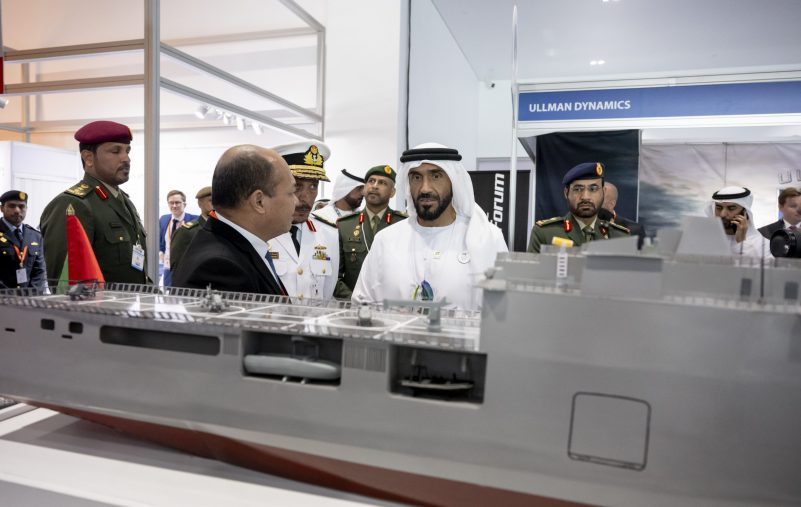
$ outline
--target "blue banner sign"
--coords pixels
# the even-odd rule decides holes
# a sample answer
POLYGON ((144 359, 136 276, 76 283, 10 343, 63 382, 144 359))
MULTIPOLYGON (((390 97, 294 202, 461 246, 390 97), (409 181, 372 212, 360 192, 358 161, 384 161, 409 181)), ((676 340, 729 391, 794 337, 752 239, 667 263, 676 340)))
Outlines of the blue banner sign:
POLYGON ((519 121, 590 120, 601 119, 683 117, 801 113, 801 81, 782 81, 774 82, 738 83, 699 85, 548 92, 522 92, 519 97, 519 121))

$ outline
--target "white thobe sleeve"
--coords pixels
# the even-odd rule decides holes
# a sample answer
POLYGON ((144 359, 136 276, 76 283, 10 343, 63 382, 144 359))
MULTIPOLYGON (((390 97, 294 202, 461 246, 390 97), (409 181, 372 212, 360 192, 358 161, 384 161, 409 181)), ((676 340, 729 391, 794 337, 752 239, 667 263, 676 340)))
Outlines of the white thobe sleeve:
POLYGON ((352 301, 359 303, 374 303, 382 301, 384 298, 381 286, 381 280, 383 251, 381 235, 377 235, 363 263, 356 283, 352 293, 352 301))

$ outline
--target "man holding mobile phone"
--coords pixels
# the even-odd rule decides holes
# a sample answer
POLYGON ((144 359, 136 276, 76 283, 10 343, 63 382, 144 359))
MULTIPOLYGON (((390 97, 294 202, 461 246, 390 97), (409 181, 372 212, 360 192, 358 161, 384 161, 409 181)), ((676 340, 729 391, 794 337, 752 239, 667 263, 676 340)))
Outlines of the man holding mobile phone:
POLYGON ((727 186, 714 193, 712 207, 715 216, 721 219, 725 234, 730 243, 732 254, 752 257, 771 256, 762 236, 754 226, 750 210, 753 200, 753 196, 750 190, 744 187, 734 186, 727 186))

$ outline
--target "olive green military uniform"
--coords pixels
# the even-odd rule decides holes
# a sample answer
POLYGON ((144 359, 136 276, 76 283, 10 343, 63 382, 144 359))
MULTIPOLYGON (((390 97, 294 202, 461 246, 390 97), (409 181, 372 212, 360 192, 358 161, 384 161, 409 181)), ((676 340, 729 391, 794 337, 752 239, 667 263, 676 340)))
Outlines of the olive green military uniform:
POLYGON ((122 190, 116 198, 101 181, 85 173, 84 178, 78 183, 57 196, 47 205, 41 216, 41 230, 45 240, 45 258, 47 266, 48 278, 56 279, 60 276, 67 252, 66 233, 66 209, 70 204, 80 221, 92 246, 100 268, 106 281, 128 283, 148 283, 146 256, 143 271, 132 267, 133 247, 137 244, 146 249, 146 234, 139 216, 133 204, 122 190))
MULTIPOLYGON (((369 221, 368 214, 365 210, 361 212, 341 218, 336 222, 339 232, 340 261, 339 276, 334 292, 334 297, 341 299, 350 299, 364 261, 372 244, 374 237, 369 221)), ((380 218, 376 227, 376 233, 381 230, 408 217, 404 213, 387 208, 385 212, 380 218)))
POLYGON ((170 270, 177 273, 177 266, 195 235, 202 227, 206 220, 202 215, 198 219, 187 222, 177 229, 171 238, 170 245, 170 270))
MULTIPOLYGON (((586 242, 584 233, 581 229, 581 225, 569 212, 566 216, 537 221, 532 229, 530 240, 527 251, 539 253, 542 245, 549 245, 558 243, 562 240, 569 240, 573 242, 572 246, 577 247, 586 242)), ((596 240, 625 237, 630 235, 629 230, 622 226, 611 222, 596 220, 591 239, 596 240)))

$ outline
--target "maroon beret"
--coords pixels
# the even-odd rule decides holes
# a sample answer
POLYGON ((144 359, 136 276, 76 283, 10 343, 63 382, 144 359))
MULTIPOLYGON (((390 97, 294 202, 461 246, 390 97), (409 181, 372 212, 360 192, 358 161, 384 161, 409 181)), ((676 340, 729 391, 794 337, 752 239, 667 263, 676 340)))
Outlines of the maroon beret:
POLYGON ((130 144, 132 137, 131 129, 125 125, 111 121, 95 121, 81 127, 75 134, 74 138, 82 144, 98 144, 106 142, 114 142, 130 144))

